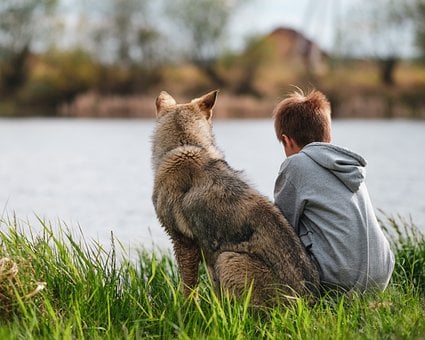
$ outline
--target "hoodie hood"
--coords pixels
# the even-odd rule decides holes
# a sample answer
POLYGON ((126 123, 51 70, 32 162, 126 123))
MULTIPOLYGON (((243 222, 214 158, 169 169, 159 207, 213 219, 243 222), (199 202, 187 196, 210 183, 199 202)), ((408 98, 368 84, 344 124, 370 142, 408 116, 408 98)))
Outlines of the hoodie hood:
POLYGON ((367 163, 365 159, 359 155, 347 149, 327 143, 311 143, 305 146, 301 151, 315 162, 332 173, 352 192, 357 192, 361 184, 365 179, 366 171, 365 167, 367 163))

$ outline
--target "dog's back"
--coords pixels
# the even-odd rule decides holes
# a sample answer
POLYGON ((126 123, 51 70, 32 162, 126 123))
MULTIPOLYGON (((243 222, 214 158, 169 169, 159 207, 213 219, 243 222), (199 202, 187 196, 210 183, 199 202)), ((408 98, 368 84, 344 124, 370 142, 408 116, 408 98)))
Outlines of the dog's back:
POLYGON ((304 295, 317 289, 319 283, 318 272, 294 231, 274 205, 266 198, 253 189, 241 178, 240 174, 229 166, 215 146, 210 122, 211 110, 215 100, 215 93, 211 93, 189 104, 177 105, 166 94, 158 98, 158 123, 153 142, 153 161, 155 173, 155 180, 153 200, 158 217, 173 241, 180 270, 183 276, 183 283, 192 286, 197 274, 193 262, 199 261, 199 253, 202 251, 212 277, 219 286, 236 294, 240 294, 253 283, 252 300, 254 304, 264 304, 278 297, 279 293, 304 295), (192 273, 188 272, 187 266, 192 266, 192 273))

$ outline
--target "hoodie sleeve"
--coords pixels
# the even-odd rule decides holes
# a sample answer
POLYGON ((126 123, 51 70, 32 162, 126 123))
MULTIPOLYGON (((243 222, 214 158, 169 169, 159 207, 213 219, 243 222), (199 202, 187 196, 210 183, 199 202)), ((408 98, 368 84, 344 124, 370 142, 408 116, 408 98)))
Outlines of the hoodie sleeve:
POLYGON ((299 219, 304 209, 305 203, 299 194, 299 191, 294 184, 294 174, 296 174, 295 169, 291 169, 291 161, 289 157, 282 164, 277 178, 275 183, 274 196, 275 203, 289 222, 294 228, 297 234, 299 234, 299 219))

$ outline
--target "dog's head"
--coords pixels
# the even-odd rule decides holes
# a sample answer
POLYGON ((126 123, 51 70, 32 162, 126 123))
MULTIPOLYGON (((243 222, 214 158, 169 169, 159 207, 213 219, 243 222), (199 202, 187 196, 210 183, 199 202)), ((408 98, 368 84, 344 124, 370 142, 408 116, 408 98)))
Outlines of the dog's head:
POLYGON ((156 112, 157 122, 155 131, 153 137, 153 157, 160 157, 169 151, 180 146, 187 145, 192 145, 201 147, 208 149, 215 144, 212 129, 212 110, 215 104, 218 92, 216 89, 188 103, 178 104, 172 96, 163 90, 156 100, 156 112))

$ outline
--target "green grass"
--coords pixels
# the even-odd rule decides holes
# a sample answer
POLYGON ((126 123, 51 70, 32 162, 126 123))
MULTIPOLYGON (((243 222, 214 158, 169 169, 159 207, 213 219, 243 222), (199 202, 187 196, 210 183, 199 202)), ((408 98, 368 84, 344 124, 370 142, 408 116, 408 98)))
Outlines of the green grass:
POLYGON ((40 220, 43 230, 40 234, 32 234, 30 226, 23 226, 13 220, 0 221, 0 258, 9 258, 8 266, 0 266, 0 338, 51 339, 65 338, 112 339, 172 338, 185 339, 281 339, 285 338, 308 339, 412 339, 425 337, 424 301, 425 297, 425 241, 419 233, 396 220, 390 219, 383 224, 393 236, 392 241, 398 262, 392 280, 386 292, 367 296, 323 297, 314 307, 302 299, 296 300, 291 306, 260 310, 249 308, 249 291, 245 300, 235 301, 228 297, 218 298, 212 290, 204 270, 202 270, 198 299, 194 298, 184 299, 179 288, 179 278, 176 266, 171 256, 157 252, 140 252, 135 259, 125 255, 120 243, 112 237, 107 249, 96 243, 87 244, 82 235, 76 236, 65 227, 54 227, 40 220), (45 281, 45 288, 37 293, 33 291, 45 281), (10 270, 12 261, 18 269, 17 273, 10 270))

